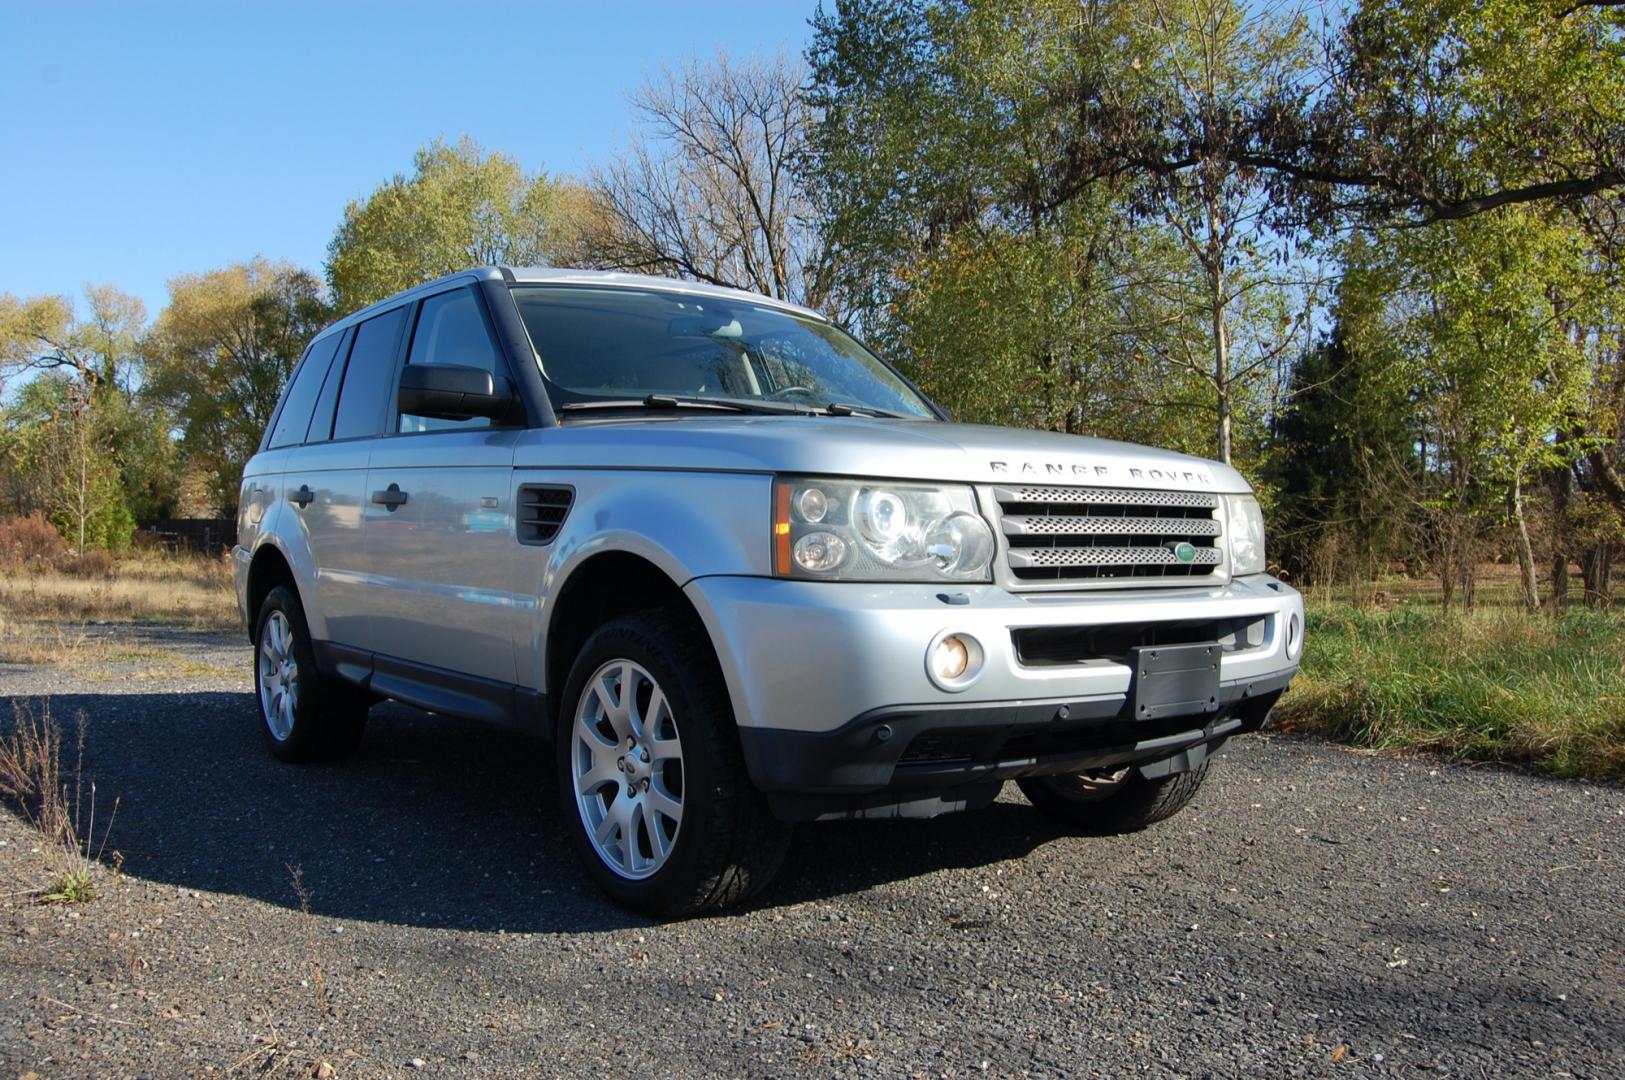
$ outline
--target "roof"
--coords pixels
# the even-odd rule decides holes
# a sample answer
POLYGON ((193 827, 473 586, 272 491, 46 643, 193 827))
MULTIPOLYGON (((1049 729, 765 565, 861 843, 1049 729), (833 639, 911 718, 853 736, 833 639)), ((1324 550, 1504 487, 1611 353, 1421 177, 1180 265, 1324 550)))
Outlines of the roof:
POLYGON ((769 306, 820 319, 827 318, 817 311, 771 297, 733 288, 675 278, 610 271, 547 267, 514 268, 485 265, 443 276, 388 297, 356 311, 324 328, 317 337, 344 329, 399 303, 453 284, 477 282, 483 280, 506 280, 515 283, 584 285, 648 289, 692 295, 714 297, 769 306))

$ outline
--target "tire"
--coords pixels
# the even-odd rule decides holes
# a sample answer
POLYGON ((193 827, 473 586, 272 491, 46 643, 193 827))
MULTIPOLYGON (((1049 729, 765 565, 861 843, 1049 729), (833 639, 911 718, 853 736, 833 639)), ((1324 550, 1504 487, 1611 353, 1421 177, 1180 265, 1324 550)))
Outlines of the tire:
POLYGON ((256 618, 254 640, 255 685, 263 735, 272 754, 285 762, 298 763, 335 760, 355 752, 364 733, 369 699, 361 690, 333 677, 324 676, 317 668, 308 627, 300 601, 293 589, 280 585, 269 592, 256 618))
POLYGON ((1190 802, 1204 782, 1211 762, 1205 760, 1198 768, 1150 780, 1131 767, 1111 776, 1092 775, 1031 777, 1018 780, 1019 789, 1037 809, 1074 832, 1089 835, 1112 835, 1139 831, 1175 815, 1190 802))
POLYGON ((751 784, 743 762, 731 706, 718 664, 702 629, 665 611, 646 611, 614 618, 591 635, 576 657, 560 701, 555 752, 560 804, 570 841, 590 877, 618 904, 657 917, 688 915, 738 902, 764 887, 781 866, 792 829, 773 816, 765 798, 751 784))

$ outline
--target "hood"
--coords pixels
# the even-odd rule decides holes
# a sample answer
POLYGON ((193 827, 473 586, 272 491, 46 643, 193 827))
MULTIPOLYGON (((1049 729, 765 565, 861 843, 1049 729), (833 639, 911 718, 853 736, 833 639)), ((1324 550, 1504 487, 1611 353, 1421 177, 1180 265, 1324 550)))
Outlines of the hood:
POLYGON ((526 431, 516 452, 516 466, 660 468, 678 470, 770 472, 987 483, 1010 482, 1194 490, 1241 494, 1251 488, 1232 467, 1188 455, 1115 441, 1050 432, 941 422, 818 416, 737 416, 702 418, 686 415, 655 418, 577 420, 558 427, 526 431))

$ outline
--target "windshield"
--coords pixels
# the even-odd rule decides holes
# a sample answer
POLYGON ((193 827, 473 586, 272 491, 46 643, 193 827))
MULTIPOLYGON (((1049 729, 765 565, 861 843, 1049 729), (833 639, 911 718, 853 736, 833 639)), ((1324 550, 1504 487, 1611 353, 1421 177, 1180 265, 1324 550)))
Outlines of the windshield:
POLYGON ((538 355, 555 405, 602 400, 640 400, 650 395, 780 402, 819 408, 839 404, 925 418, 936 416, 924 399, 871 352, 835 326, 821 320, 745 301, 629 287, 515 286, 512 293, 538 355))

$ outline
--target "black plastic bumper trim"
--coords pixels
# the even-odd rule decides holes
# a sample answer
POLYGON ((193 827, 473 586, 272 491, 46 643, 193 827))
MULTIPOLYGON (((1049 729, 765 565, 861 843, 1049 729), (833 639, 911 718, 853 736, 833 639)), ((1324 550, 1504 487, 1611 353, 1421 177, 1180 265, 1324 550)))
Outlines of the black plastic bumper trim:
POLYGON ((961 704, 901 706, 872 710, 831 731, 815 733, 768 728, 740 728, 741 743, 753 783, 766 792, 812 795, 862 796, 873 792, 942 789, 1026 776, 1155 761, 1262 726, 1269 709, 1295 673, 1295 669, 1262 678, 1221 683, 1218 712, 1146 722, 1133 720, 1126 695, 961 704), (986 733, 992 755, 964 760, 904 762, 903 758, 915 739, 928 733, 973 736, 986 733), (1009 739, 1057 736, 1076 745, 1050 753, 1002 752, 1009 739))

